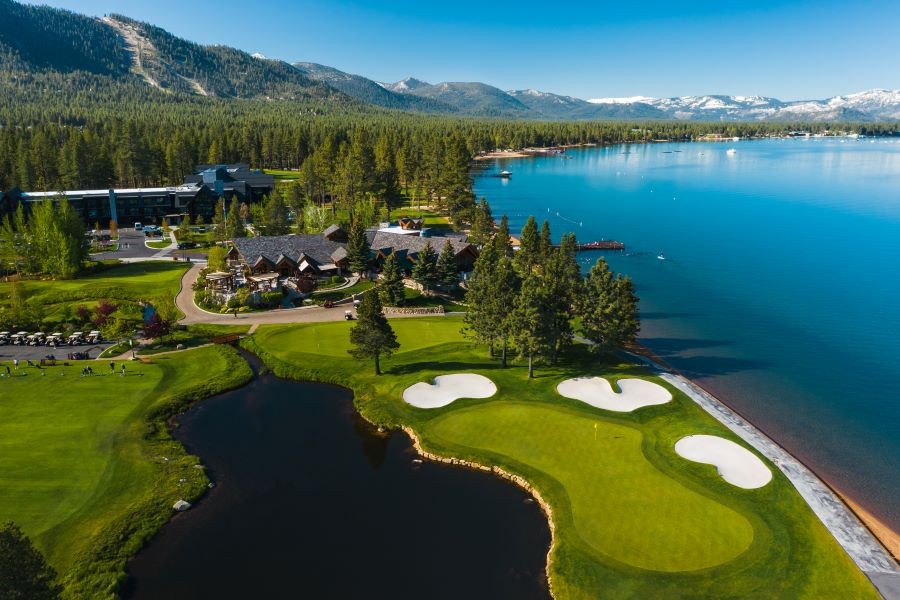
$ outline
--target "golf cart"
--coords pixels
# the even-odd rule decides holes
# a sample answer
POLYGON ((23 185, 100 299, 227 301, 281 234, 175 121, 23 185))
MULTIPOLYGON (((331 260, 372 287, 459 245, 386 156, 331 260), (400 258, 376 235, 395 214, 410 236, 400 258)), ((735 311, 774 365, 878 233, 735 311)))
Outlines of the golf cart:
POLYGON ((0 345, 5 345, 10 343, 10 332, 6 331, 0 331, 0 345))
POLYGON ((346 310, 344 316, 345 320, 353 320, 354 318, 352 311, 348 310, 346 310))
POLYGON ((64 337, 62 333, 58 332, 55 332, 48 336, 47 335, 46 345, 51 346, 58 346, 64 344, 64 337))
POLYGON ((25 345, 27 342, 27 338, 28 334, 24 331, 21 331, 11 336, 10 340, 13 345, 25 345))
POLYGON ((37 332, 29 336, 28 337, 28 345, 33 346, 37 346, 45 344, 46 334, 42 332, 37 332))
POLYGON ((102 342, 103 340, 102 336, 100 331, 96 330, 89 331, 89 333, 86 340, 88 344, 94 344, 102 342))
POLYGON ((68 337, 67 342, 70 346, 80 345, 80 344, 84 343, 84 336, 83 332, 74 332, 68 337))

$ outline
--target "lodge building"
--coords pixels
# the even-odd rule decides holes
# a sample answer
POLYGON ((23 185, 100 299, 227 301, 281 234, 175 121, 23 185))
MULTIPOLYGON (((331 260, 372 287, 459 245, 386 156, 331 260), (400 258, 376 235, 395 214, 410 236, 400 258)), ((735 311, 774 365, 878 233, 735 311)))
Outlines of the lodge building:
POLYGON ((209 223, 219 199, 224 198, 227 203, 234 201, 250 204, 259 201, 274 189, 274 178, 258 170, 253 170, 246 164, 228 165, 199 165, 194 173, 186 176, 182 185, 166 187, 36 192, 27 192, 14 188, 4 193, 0 201, 0 219, 17 210, 19 204, 24 204, 26 212, 31 203, 66 198, 89 226, 97 222, 106 228, 111 220, 122 226, 130 226, 134 223, 159 224, 164 217, 172 224, 178 223, 183 216, 188 215, 195 219, 200 215, 209 223))

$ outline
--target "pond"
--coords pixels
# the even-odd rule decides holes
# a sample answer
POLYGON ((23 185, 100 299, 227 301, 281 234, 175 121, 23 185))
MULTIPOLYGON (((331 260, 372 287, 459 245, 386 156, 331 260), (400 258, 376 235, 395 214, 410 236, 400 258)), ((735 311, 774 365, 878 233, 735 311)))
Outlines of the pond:
POLYGON ((190 452, 201 457, 215 486, 191 511, 177 515, 128 566, 130 577, 126 597, 138 599, 285 597, 348 598, 549 598, 544 570, 550 537, 545 516, 526 492, 487 473, 435 463, 417 463, 409 438, 402 433, 379 434, 354 411, 351 391, 335 386, 287 381, 266 373, 240 389, 202 401, 181 417, 174 434, 190 452))

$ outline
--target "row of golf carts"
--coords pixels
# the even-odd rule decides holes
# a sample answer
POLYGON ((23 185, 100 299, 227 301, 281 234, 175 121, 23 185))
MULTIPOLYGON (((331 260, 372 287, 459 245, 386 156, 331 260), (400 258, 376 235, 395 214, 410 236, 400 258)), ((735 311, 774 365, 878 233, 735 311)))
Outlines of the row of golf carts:
POLYGON ((100 331, 95 330, 87 333, 81 332, 75 332, 67 336, 62 333, 56 332, 48 335, 43 332, 37 332, 32 334, 22 331, 16 333, 12 333, 5 331, 0 332, 0 345, 37 346, 47 346, 54 347, 66 345, 71 346, 76 346, 86 344, 96 344, 102 342, 103 338, 100 331))

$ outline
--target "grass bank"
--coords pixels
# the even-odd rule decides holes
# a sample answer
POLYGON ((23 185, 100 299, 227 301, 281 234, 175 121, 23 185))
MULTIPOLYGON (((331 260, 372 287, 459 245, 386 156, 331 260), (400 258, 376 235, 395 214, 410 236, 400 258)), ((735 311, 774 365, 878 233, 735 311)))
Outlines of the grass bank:
POLYGON ((92 362, 97 374, 91 377, 80 377, 84 363, 40 369, 20 367, 13 377, 0 379, 0 519, 18 522, 57 570, 65 584, 65 598, 113 598, 124 579, 125 562, 172 516, 172 504, 179 499, 194 500, 204 492, 208 481, 197 460, 169 435, 167 420, 197 400, 244 384, 252 376, 249 367, 232 348, 216 346, 156 358, 149 364, 127 362, 125 377, 108 370, 106 363, 92 362))
POLYGON ((352 387, 358 409, 369 421, 391 427, 406 425, 417 434, 425 451, 500 468, 526 479, 551 506, 556 530, 549 572, 554 592, 561 598, 733 597, 750 598, 812 598, 833 597, 878 598, 874 589, 781 473, 772 464, 773 481, 756 491, 737 488, 724 481, 712 466, 685 461, 674 453, 674 443, 687 434, 708 433, 743 443, 685 396, 635 364, 599 363, 581 347, 574 348, 559 366, 539 368, 537 378, 528 381, 524 365, 501 369, 485 350, 462 340, 460 318, 392 320, 402 350, 382 364, 387 373, 380 378, 347 354, 350 322, 261 327, 241 344, 259 355, 276 374, 297 379, 331 382, 352 387), (654 381, 672 391, 673 401, 627 413, 610 413, 558 395, 554 389, 561 380, 586 373, 610 378, 637 377, 654 381), (421 410, 405 404, 400 397, 408 385, 451 372, 480 373, 497 383, 498 393, 488 400, 459 400, 441 409, 421 410))

